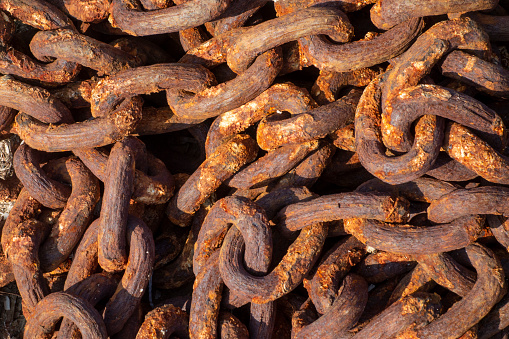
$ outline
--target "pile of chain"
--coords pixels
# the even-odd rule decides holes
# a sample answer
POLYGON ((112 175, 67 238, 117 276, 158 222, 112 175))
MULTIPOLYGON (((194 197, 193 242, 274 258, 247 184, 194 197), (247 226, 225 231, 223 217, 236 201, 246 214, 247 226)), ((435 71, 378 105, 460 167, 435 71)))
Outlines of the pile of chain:
POLYGON ((509 270, 509 159, 507 150, 509 111, 509 0, 273 0, 0 0, 0 174, 1 212, 6 218, 1 234, 0 287, 15 281, 22 299, 26 338, 247 338, 505 338, 509 324, 509 296, 505 277, 509 270))

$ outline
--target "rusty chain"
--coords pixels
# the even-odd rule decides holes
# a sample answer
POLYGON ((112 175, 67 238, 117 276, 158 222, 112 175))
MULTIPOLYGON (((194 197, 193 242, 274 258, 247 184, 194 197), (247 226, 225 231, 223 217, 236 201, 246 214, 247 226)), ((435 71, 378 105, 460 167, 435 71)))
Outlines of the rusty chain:
POLYGON ((21 298, 25 338, 218 338, 501 338, 509 333, 509 300, 505 278, 509 269, 509 137, 509 1, 505 0, 334 0, 1 0, 0 7, 0 213, 1 219, 0 288, 15 281, 21 298))

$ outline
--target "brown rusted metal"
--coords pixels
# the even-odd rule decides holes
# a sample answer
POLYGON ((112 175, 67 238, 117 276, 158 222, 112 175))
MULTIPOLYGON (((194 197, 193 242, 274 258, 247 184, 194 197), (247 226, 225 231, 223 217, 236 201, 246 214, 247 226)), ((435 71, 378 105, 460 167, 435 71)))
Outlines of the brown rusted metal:
POLYGON ((40 122, 23 113, 19 113, 15 119, 15 124, 14 128, 16 132, 27 144, 33 148, 49 152, 58 152, 67 151, 79 148, 92 148, 108 145, 120 140, 131 133, 141 119, 141 113, 142 99, 138 97, 135 97, 125 100, 112 112, 106 117, 89 120, 72 124, 63 124, 54 126, 40 122))
POLYGON ((430 170, 426 174, 434 178, 445 181, 468 181, 476 178, 478 175, 477 173, 469 169, 457 161, 448 156, 446 152, 440 152, 435 162, 430 170))
POLYGON ((75 79, 82 68, 79 64, 60 59, 54 61, 49 63, 42 63, 38 61, 10 46, 0 46, 0 71, 4 74, 11 74, 26 79, 37 80, 46 83, 66 83, 75 79))
POLYGON ((201 1, 191 0, 179 5, 147 12, 144 12, 139 4, 131 0, 113 0, 110 8, 111 12, 110 20, 115 26, 132 35, 142 36, 175 32, 198 26, 215 18, 225 11, 231 1, 229 0, 211 0, 201 1))
POLYGON ((77 159, 71 158, 65 162, 65 166, 70 177, 71 177, 72 191, 62 212, 57 221, 53 226, 49 235, 41 247, 39 255, 42 267, 46 271, 51 271, 67 259, 77 244, 90 223, 93 211, 99 199, 100 193, 99 182, 85 166, 77 159))
POLYGON ((509 224, 506 209, 508 95, 509 54, 505 45, 509 0, 457 1, 397 4, 392 0, 379 1, 372 7, 357 11, 377 0, 286 0, 277 2, 236 0, 7 0, 0 2, 0 73, 11 74, 0 78, 0 220, 2 239, 0 286, 16 279, 32 336, 66 338, 85 336, 130 339, 150 337, 237 338, 475 338, 502 337, 509 318, 503 272, 509 272, 509 224), (86 300, 70 300, 69 316, 48 304, 40 315, 37 307, 62 290, 86 300), (490 12, 463 12, 490 4, 490 12), (5 180, 14 163, 17 177, 5 180), (103 319, 85 301, 97 306, 103 319), (32 325, 35 316, 44 323, 32 325), (388 31, 372 31, 378 25, 388 31))
POLYGON ((358 274, 365 278, 368 283, 377 284, 388 280, 394 279, 398 276, 405 273, 414 268, 416 264, 410 255, 404 255, 381 251, 377 251, 372 253, 363 258, 359 265, 355 267, 354 271, 358 274))
POLYGON ((12 266, 12 270, 17 283, 19 292, 23 299, 23 311, 26 318, 30 317, 36 305, 50 292, 46 281, 44 280, 39 262, 38 255, 39 249, 42 242, 50 230, 50 226, 33 219, 28 219, 19 224, 13 229, 9 229, 4 227, 2 237, 2 248, 12 266))
POLYGON ((313 198, 317 197, 317 195, 312 193, 305 187, 286 187, 284 188, 276 188, 272 190, 266 194, 260 195, 256 200, 256 204, 263 208, 268 218, 272 220, 281 209, 286 206, 292 204, 311 200, 313 198))
POLYGON ((168 289, 181 287, 192 281, 194 276, 193 269, 193 265, 194 247, 198 237, 199 231, 202 225, 204 219, 208 212, 208 209, 201 207, 192 218, 191 228, 189 232, 182 251, 174 261, 154 271, 153 280, 154 285, 160 288, 164 288, 168 289))
POLYGON ((190 231, 176 226, 170 223, 168 219, 164 218, 161 223, 162 229, 158 235, 154 237, 155 244, 155 248, 154 271, 168 264, 180 255, 185 245, 186 239, 190 231))
MULTIPOLYGON (((239 234, 245 239, 245 252, 244 256, 247 270, 250 274, 259 275, 267 273, 272 255, 272 238, 267 219, 261 209, 246 198, 236 197, 229 197, 219 201, 212 208, 204 222, 198 238, 197 246, 193 262, 196 272, 207 269, 202 265, 203 261, 209 258, 212 251, 217 252, 218 245, 217 241, 222 239, 229 223, 236 225, 226 233, 239 234)), ((271 338, 275 317, 275 305, 271 302, 260 304, 251 304, 249 332, 253 338, 271 338)), ((236 291, 230 290, 229 303, 240 305, 250 301, 236 291)))
POLYGON ((213 117, 236 108, 252 100, 264 91, 270 87, 282 66, 281 49, 277 47, 266 52, 257 57, 254 63, 245 71, 234 79, 192 94, 178 89, 172 90, 167 90, 167 95, 168 105, 174 110, 175 114, 182 118, 205 119, 213 117))
POLYGON ((178 131, 187 129, 202 121, 200 120, 190 119, 186 119, 176 116, 172 110, 168 107, 143 107, 141 120, 135 128, 131 135, 154 135, 178 131))
MULTIPOLYGON (((270 261, 271 255, 271 244, 267 244, 268 228, 268 221, 263 210, 255 204, 246 198, 240 197, 227 197, 216 202, 207 215, 202 224, 195 248, 193 259, 193 269, 196 275, 204 269, 204 264, 212 253, 219 249, 224 238, 229 228, 230 224, 248 225, 253 228, 257 228, 259 232, 252 232, 246 241, 250 244, 246 247, 252 251, 246 253, 247 258, 256 258, 258 251, 265 256, 264 262, 267 266, 270 261), (253 250, 258 246, 263 247, 262 251, 253 250)), ((257 269, 252 269, 251 272, 256 272, 257 269)), ((237 226, 240 228, 245 226, 237 226)))
POLYGON ((143 221, 133 216, 129 216, 127 223, 127 243, 129 246, 129 255, 125 271, 115 293, 110 299, 106 305, 103 314, 105 325, 110 336, 120 331, 138 306, 144 294, 149 282, 154 262, 154 242, 152 233, 143 221))
POLYGON ((407 274, 399 281, 397 285, 393 290, 389 299, 387 302, 388 306, 401 299, 415 292, 428 292, 436 285, 433 281, 428 275, 422 266, 418 264, 412 271, 407 274))
POLYGON ((507 222, 507 218, 503 216, 495 215, 487 215, 487 221, 490 230, 493 235, 499 244, 505 248, 509 248, 509 231, 508 233, 509 225, 507 222))
POLYGON ((111 337, 111 339, 135 339, 140 329, 143 321, 144 312, 141 303, 129 318, 123 328, 118 332, 111 337))
POLYGON ((409 49, 399 57, 393 68, 388 73, 383 84, 381 101, 382 109, 382 132, 384 144, 390 148, 399 151, 407 151, 410 145, 403 143, 402 134, 393 129, 391 125, 392 101, 399 96, 401 90, 416 85, 446 53, 454 49, 468 49, 482 57, 490 50, 488 36, 475 22, 467 18, 453 20, 440 22, 436 24, 419 37, 409 49))
POLYGON ((77 284, 93 274, 98 266, 98 254, 97 235, 100 224, 100 219, 95 219, 90 225, 84 234, 76 250, 76 253, 66 279, 64 289, 66 290, 77 284))
MULTIPOLYGON (((328 0, 288 0, 286 1, 278 1, 274 3, 275 10, 278 16, 282 16, 289 13, 301 8, 304 8, 329 2, 328 0)), ((336 1, 334 5, 339 7, 342 11, 347 12, 354 12, 363 8, 368 5, 376 2, 376 0, 339 0, 341 1, 336 1)))
POLYGON ((77 108, 81 108, 90 107, 91 96, 91 92, 97 81, 93 79, 88 80, 78 81, 69 83, 62 87, 50 90, 50 93, 68 107, 72 109, 77 108))
POLYGON ((487 14, 479 12, 470 12, 461 14, 469 17, 479 23, 488 34, 491 41, 509 41, 509 27, 507 23, 508 15, 495 15, 487 14))
POLYGON ((430 203, 460 188, 459 186, 443 181, 432 178, 425 177, 421 177, 403 184, 393 185, 384 182, 377 178, 375 179, 369 180, 356 188, 356 192, 383 192, 392 193, 395 195, 400 195, 411 201, 426 202, 430 203))
POLYGON ((71 189, 66 185, 50 178, 46 171, 40 168, 37 151, 32 149, 27 145, 23 143, 16 151, 14 157, 14 166, 16 174, 20 180, 24 185, 30 194, 34 198, 46 207, 55 209, 64 207, 71 193, 71 189))
POLYGON ((509 295, 506 294, 499 303, 498 302, 484 318, 479 321, 478 339, 496 338, 496 334, 504 330, 509 324, 509 295))
POLYGON ((485 141, 480 138, 467 128, 456 123, 452 123, 447 126, 445 137, 444 146, 449 156, 480 176, 491 182, 504 184, 508 182, 506 171, 508 164, 507 158, 485 141))
POLYGON ((188 52, 187 51, 194 48, 199 46, 208 40, 209 38, 207 34, 203 28, 199 27, 193 27, 195 28, 190 28, 183 30, 179 32, 180 42, 184 51, 188 52))
POLYGON ((0 256, 0 287, 3 287, 16 280, 10 263, 3 253, 3 251, 1 251, 0 256))
POLYGON ((310 324, 305 326, 296 333, 292 330, 292 338, 298 339, 315 337, 318 338, 336 338, 341 337, 346 334, 349 329, 355 325, 364 310, 368 297, 368 285, 362 277, 354 274, 349 274, 344 279, 337 296, 327 312, 310 324), (336 320, 341 319, 341 321, 336 320))
POLYGON ((397 222, 403 222, 408 220, 408 210, 409 202, 403 198, 398 198, 394 199, 390 195, 377 193, 359 193, 352 192, 348 193, 340 193, 329 195, 325 195, 306 202, 302 202, 290 205, 280 211, 278 217, 280 221, 277 227, 291 231, 295 231, 318 222, 330 221, 355 217, 360 217, 397 222))
MULTIPOLYGON (((358 157, 358 153, 353 151, 337 150, 331 160, 330 165, 325 168, 324 172, 322 177, 326 180, 330 182, 335 182, 347 173, 363 171, 363 170, 367 173, 364 169, 360 162, 358 157)), ((357 183, 358 186, 368 179, 365 178, 357 183)), ((370 177, 369 179, 372 179, 370 174, 368 173, 370 177)))
POLYGON ((32 265, 38 262, 38 250, 39 246, 43 240, 43 235, 49 231, 49 225, 41 223, 33 219, 38 213, 41 205, 33 198, 30 195, 26 189, 22 189, 3 226, 2 231, 2 249, 8 262, 8 271, 5 273, 10 273, 14 275, 19 274, 21 293, 29 292, 28 299, 24 302, 27 309, 26 314, 32 311, 37 301, 43 298, 45 294, 49 293, 46 283, 43 279, 40 267, 32 265), (17 269, 12 269, 12 263, 16 261, 17 269), (8 253, 12 246, 12 253, 8 253), (20 237, 15 237, 17 233, 20 237))
POLYGON ((40 30, 51 30, 68 27, 72 28, 74 27, 70 19, 62 12, 58 8, 46 1, 34 0, 7 0, 0 3, 0 8, 23 22, 40 30))
POLYGON ((477 280, 472 288, 463 299, 453 305, 447 312, 436 319, 426 326, 415 331, 415 337, 420 338, 450 338, 459 337, 483 318, 496 303, 501 295, 505 293, 505 285, 504 274, 499 262, 490 249, 478 244, 472 244, 466 248, 467 255, 477 272, 477 280))
POLYGON ((441 224, 430 227, 426 227, 407 225, 398 225, 388 224, 380 221, 368 219, 345 219, 345 230, 367 245, 374 248, 394 253, 414 255, 419 254, 429 254, 440 253, 462 248, 467 246, 476 240, 481 233, 482 227, 485 219, 477 215, 473 215, 457 219, 447 224, 441 224))
MULTIPOLYGON (((162 161, 149 153, 147 156, 147 165, 150 169, 148 174, 136 169, 134 175, 134 187, 132 199, 147 204, 161 204, 167 202, 173 194, 175 184, 172 176, 162 161)), ((102 152, 96 149, 73 149, 74 153, 79 157, 92 172, 98 178, 103 182, 107 180, 107 168, 108 156, 102 152)))
POLYGON ((377 65, 397 56, 407 49, 415 37, 417 37, 423 28, 423 21, 419 18, 413 18, 400 24, 386 32, 371 39, 361 40, 341 45, 333 44, 328 41, 319 35, 315 35, 299 39, 299 43, 302 49, 303 57, 307 62, 308 65, 313 65, 322 70, 341 72, 347 72, 377 65))
POLYGON ((501 118, 492 110, 480 102, 471 97, 447 88, 431 85, 422 84, 412 87, 408 87, 400 91, 398 96, 393 99, 391 105, 392 110, 390 118, 391 120, 391 132, 401 136, 401 140, 399 141, 402 145, 410 144, 411 137, 409 133, 413 121, 426 114, 432 114, 443 117, 475 130, 483 139, 503 149, 505 147, 507 131, 501 118))
POLYGON ((306 143, 282 146, 274 150, 270 151, 265 155, 243 169, 236 173, 228 183, 229 187, 234 187, 240 189, 247 189, 256 186, 262 186, 266 185, 272 180, 282 176, 292 169, 300 162, 311 152, 317 149, 320 144, 314 140, 306 143))
POLYGON ((327 233, 327 228, 323 223, 319 223, 303 228, 295 241, 288 249, 287 253, 277 267, 268 274, 264 276, 255 276, 250 274, 242 267, 241 250, 243 247, 243 238, 240 233, 236 234, 232 232, 228 232, 221 249, 221 259, 219 265, 222 277, 226 285, 230 288, 246 298, 251 299, 251 303, 266 303, 274 300, 292 291, 301 282, 305 275, 310 269, 322 247, 327 233))
POLYGON ((431 294, 418 292, 405 297, 391 305, 373 319, 351 338, 359 339, 362 338, 392 338, 396 337, 401 338, 411 337, 406 335, 407 331, 415 326, 420 327, 427 324, 439 315, 440 306, 440 297, 435 294, 431 294), (380 331, 381 327, 385 331, 380 331))
POLYGON ((64 60, 74 62, 98 71, 100 75, 105 74, 113 74, 136 65, 133 57, 125 52, 108 44, 102 42, 87 36, 82 35, 71 29, 58 29, 60 30, 42 31, 38 32, 33 38, 30 43, 30 49, 36 58, 40 60, 47 60, 48 57, 55 57, 64 60), (68 53, 73 50, 73 54, 68 53))
POLYGON ((109 13, 109 6, 110 2, 107 0, 84 0, 86 1, 78 0, 63 0, 64 5, 66 10, 70 15, 79 20, 85 22, 99 22, 107 18, 109 13))
MULTIPOLYGON (((44 64, 32 59, 30 56, 10 46, 7 45, 0 48, 0 57, 2 61, 0 64, 0 68, 4 74, 14 74, 18 76, 30 79, 34 79, 45 82, 67 82, 75 78, 80 70, 80 65, 60 59, 53 61, 48 64, 44 64)), ((73 28, 73 24, 69 18, 57 8, 51 4, 43 1, 23 1, 11 0, 2 3, 3 9, 9 12, 15 17, 32 26, 38 29, 45 30, 51 30, 61 28, 73 28)))
POLYGON ((215 338, 217 335, 217 322, 221 298, 221 294, 223 289, 223 281, 219 272, 219 251, 215 251, 207 260, 207 267, 198 273, 193 286, 193 295, 190 314, 189 325, 189 332, 190 338, 215 338))
POLYGON ((323 172, 331 162, 336 149, 331 144, 326 141, 320 141, 317 149, 313 151, 299 164, 296 167, 280 178, 273 188, 274 189, 293 186, 297 187, 304 186, 310 188, 320 177, 323 172))
POLYGON ((329 135, 329 136, 333 141, 334 146, 339 149, 354 152, 356 151, 355 128, 355 124, 350 124, 336 131, 329 135))
POLYGON ((218 324, 218 337, 225 339, 231 339, 235 338, 242 339, 249 339, 249 332, 246 326, 237 318, 229 312, 222 311, 219 313, 218 324))
POLYGON ((417 260, 428 276, 438 284, 446 288, 462 297, 465 297, 475 284, 475 274, 459 264, 449 255, 445 252, 440 254, 422 256, 418 256, 417 260))
MULTIPOLYGON (((157 9, 170 7, 172 5, 172 1, 166 0, 145 0, 141 1, 141 5, 142 4, 144 9, 149 10, 153 10, 157 9)), ((174 1, 175 5, 176 4, 184 3, 186 1, 174 1)))
POLYGON ((267 115, 279 112, 287 111, 293 114, 297 114, 302 113, 317 106, 307 91, 290 83, 284 83, 282 84, 275 84, 259 95, 253 100, 237 108, 222 114, 215 119, 210 128, 207 136, 206 147, 207 156, 212 154, 215 149, 228 138, 247 129, 250 125, 255 124, 267 115))
POLYGON ((327 35, 333 40, 337 42, 345 42, 349 41, 353 34, 353 28, 344 13, 333 7, 321 7, 315 6, 293 12, 275 19, 266 21, 247 30, 235 40, 228 52, 227 59, 228 65, 234 72, 239 73, 245 72, 256 56, 270 49, 290 41, 313 34, 322 34, 327 35))
POLYGON ((112 76, 100 80, 94 87, 91 94, 91 109, 93 117, 99 117, 107 115, 116 106, 120 103, 122 99, 131 97, 136 95, 153 93, 170 88, 178 88, 182 90, 197 92, 215 84, 215 79, 212 73, 206 69, 198 65, 178 64, 157 64, 157 65, 138 67, 122 71, 112 76))
POLYGON ((329 311, 340 293, 339 288, 339 284, 347 274, 353 266, 360 262, 366 253, 365 246, 353 237, 348 237, 338 242, 325 254, 324 258, 313 275, 312 279, 304 279, 304 286, 308 285, 307 287, 308 293, 318 313, 323 314, 329 311))
POLYGON ((369 68, 361 68, 361 69, 345 72, 338 72, 321 70, 311 90, 311 93, 317 102, 322 105, 328 102, 332 102, 338 99, 337 94, 347 86, 366 87, 377 75, 379 73, 369 68))
MULTIPOLYGON (((80 298, 88 302, 93 306, 96 306, 101 300, 109 298, 113 295, 118 284, 118 279, 114 276, 103 273, 96 273, 65 290, 65 292, 80 298)), ((57 339, 72 338, 79 335, 79 327, 70 320, 64 317, 61 324, 56 337, 57 339)))
POLYGON ((473 85, 479 90, 494 96, 507 98, 509 95, 509 71, 503 67, 494 64, 481 59, 476 56, 465 53, 461 51, 452 51, 445 59, 441 66, 442 74, 462 81, 468 84, 473 85))
POLYGON ((238 27, 244 26, 245 22, 264 5, 269 1, 267 0, 241 0, 239 1, 233 1, 226 10, 226 11, 213 21, 204 24, 206 25, 208 31, 214 36, 230 31, 238 27))
POLYGON ((181 337, 186 337, 188 334, 188 315, 183 311, 181 309, 170 304, 166 304, 158 307, 149 312, 145 317, 145 319, 140 329, 137 334, 136 338, 142 339, 146 338, 163 339, 169 338, 173 333, 181 337))
POLYGON ((95 310, 91 304, 75 296, 62 292, 58 293, 53 293, 39 303, 34 311, 33 317, 28 321, 23 335, 28 338, 37 338, 51 336, 53 332, 54 327, 61 317, 66 317, 74 322, 78 327, 83 338, 91 339, 94 338, 107 338, 106 328, 101 316, 97 310, 95 310))
POLYGON ((31 86, 25 83, 16 80, 10 76, 2 76, 0 79, 0 104, 4 106, 10 107, 22 112, 24 112, 45 123, 71 123, 74 121, 68 108, 55 98, 45 89, 38 87, 31 86))
POLYGON ((402 155, 393 157, 387 156, 382 137, 381 123, 384 117, 380 115, 380 99, 381 95, 379 84, 380 79, 375 79, 368 85, 363 93, 355 114, 356 147, 361 164, 372 174, 382 180, 391 184, 399 184, 410 181, 421 176, 429 170, 438 156, 443 138, 444 121, 440 118, 433 115, 426 115, 419 120, 415 128, 415 137, 414 142, 408 152, 402 155))
POLYGON ((247 135, 238 134, 233 138, 216 149, 216 151, 205 160, 200 166, 189 178, 181 188, 177 194, 170 202, 168 206, 167 213, 171 221, 181 226, 187 226, 190 221, 185 215, 192 215, 200 206, 219 186, 222 182, 231 176, 247 163, 253 161, 256 155, 257 149, 255 141, 247 135))
POLYGON ((262 120, 259 125, 257 131, 257 140, 260 147, 265 150, 271 150, 285 144, 294 144, 321 138, 331 133, 353 121, 355 109, 362 92, 353 88, 348 94, 334 102, 311 110, 307 112, 295 115, 289 119, 270 121, 266 119, 262 120))
POLYGON ((158 64, 163 63, 167 63, 175 61, 175 57, 170 54, 160 46, 143 38, 129 36, 125 36, 110 42, 110 45, 123 51, 135 58, 135 67, 140 67, 146 65, 158 64))
POLYGON ((434 15, 439 15, 458 12, 467 12, 492 9, 498 4, 498 1, 489 0, 473 1, 457 1, 453 0, 445 1, 429 1, 424 5, 418 1, 406 1, 403 5, 393 0, 379 0, 371 9, 371 20, 379 29, 388 29, 412 17, 420 17, 434 15))
POLYGON ((445 223, 466 215, 475 214, 482 214, 505 215, 509 213, 505 210, 509 206, 506 200, 509 196, 509 191, 506 187, 486 186, 467 189, 458 189, 451 192, 432 202, 428 209, 428 215, 429 219, 435 222, 445 223), (454 205, 454 208, 449 208, 454 205))
POLYGON ((134 187, 135 153, 135 138, 127 138, 122 141, 115 144, 108 159, 107 170, 108 175, 104 183, 104 191, 101 209, 100 224, 98 235, 98 245, 99 249, 98 256, 99 263, 103 269, 109 272, 116 272, 124 269, 127 262, 127 246, 126 229, 128 214, 129 203, 134 187))
POLYGON ((0 12, 0 43, 4 45, 9 43, 11 40, 15 31, 15 26, 13 21, 11 17, 4 12, 0 12))
POLYGON ((374 285, 376 286, 371 285, 369 286, 368 299, 365 309, 359 320, 359 324, 354 327, 350 332, 355 332, 359 329, 357 328, 361 328, 365 325, 372 319, 386 309, 386 306, 392 292, 399 282, 401 277, 397 277, 394 279, 388 280, 380 284, 374 285))
POLYGON ((3 134, 8 133, 12 125, 15 115, 15 110, 9 107, 4 106, 0 106, 0 134, 3 134))
POLYGON ((239 27, 237 28, 219 35, 215 36, 204 43, 187 51, 187 52, 178 62, 183 63, 198 64, 208 68, 212 68, 218 66, 223 63, 226 63, 228 50, 237 37, 241 35, 247 28, 245 27, 239 27))

